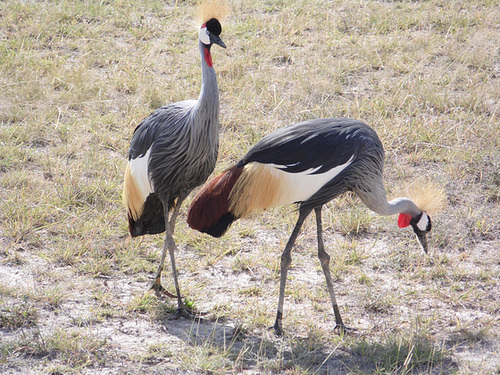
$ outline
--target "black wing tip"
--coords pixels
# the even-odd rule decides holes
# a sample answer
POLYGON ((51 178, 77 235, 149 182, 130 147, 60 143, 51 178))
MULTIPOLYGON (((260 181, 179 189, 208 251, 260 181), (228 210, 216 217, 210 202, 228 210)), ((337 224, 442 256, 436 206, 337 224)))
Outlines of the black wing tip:
POLYGON ((163 233, 165 230, 165 224, 163 220, 157 220, 145 223, 141 219, 134 221, 129 215, 128 219, 129 223, 129 232, 132 238, 133 238, 145 235, 150 235, 163 233))
POLYGON ((218 238, 223 236, 229 228, 231 225, 236 219, 236 218, 232 213, 228 213, 224 215, 215 223, 215 224, 210 227, 206 229, 202 229, 201 232, 206 233, 214 237, 218 238))

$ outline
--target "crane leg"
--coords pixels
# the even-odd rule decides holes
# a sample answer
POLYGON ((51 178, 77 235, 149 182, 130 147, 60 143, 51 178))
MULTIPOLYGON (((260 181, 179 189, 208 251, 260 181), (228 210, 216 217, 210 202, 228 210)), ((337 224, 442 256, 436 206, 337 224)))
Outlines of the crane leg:
POLYGON ((284 299, 284 294, 286 285, 287 273, 292 260, 291 255, 291 251, 294 244, 302 226, 304 221, 310 213, 311 209, 300 208, 299 212, 299 216, 292 233, 281 256, 280 284, 278 306, 276 319, 275 323, 273 327, 275 333, 277 337, 282 337, 284 333, 282 327, 282 323, 284 299))
POLYGON ((163 248, 159 264, 154 281, 152 287, 151 287, 159 297, 163 294, 171 298, 175 298, 179 301, 181 301, 180 296, 180 291, 177 280, 177 275, 174 256, 175 246, 176 248, 175 242, 172 236, 170 224, 168 218, 169 214, 168 210, 168 206, 165 202, 163 205, 164 209, 164 213, 165 229, 166 234, 163 248), (175 287, 176 289, 176 296, 167 291, 161 284, 161 274, 163 270, 163 266, 166 258, 167 252, 169 252, 171 260, 175 287))
POLYGON ((184 198, 178 200, 178 205, 176 206, 169 222, 168 204, 164 204, 164 215, 166 235, 158 269, 151 289, 153 289, 159 298, 162 295, 167 295, 168 297, 177 299, 177 310, 175 317, 185 316, 186 317, 190 317, 197 314, 184 306, 180 292, 180 288, 178 280, 175 259, 175 255, 176 245, 172 235, 173 233, 173 227, 175 227, 175 220, 179 210, 180 205, 184 199, 184 198), (170 258, 175 289, 176 291, 176 296, 166 290, 161 284, 161 275, 166 257, 168 251, 170 258))
POLYGON ((169 225, 170 225, 171 235, 173 235, 174 234, 177 217, 179 213, 180 209, 181 206, 186 197, 187 196, 179 196, 173 210, 172 214, 170 218, 169 225))
POLYGON ((350 330, 343 323, 333 288, 333 284, 330 270, 329 266, 330 262, 330 258, 329 254, 325 251, 324 246, 322 235, 322 219, 321 214, 322 206, 315 208, 317 227, 318 255, 325 277, 335 317, 336 324, 334 329, 338 329, 342 334, 350 330))

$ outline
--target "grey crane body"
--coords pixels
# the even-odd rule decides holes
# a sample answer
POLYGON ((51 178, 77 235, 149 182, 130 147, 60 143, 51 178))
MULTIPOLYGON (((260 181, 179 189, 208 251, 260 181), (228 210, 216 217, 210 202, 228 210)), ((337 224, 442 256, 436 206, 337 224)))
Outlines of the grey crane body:
POLYGON ((188 213, 188 224, 193 228, 216 237, 223 235, 232 222, 252 212, 279 205, 296 203, 299 207, 299 216, 294 229, 281 256, 281 269, 278 308, 274 329, 277 335, 282 335, 282 317, 287 274, 291 261, 291 251, 305 219, 315 210, 317 225, 318 255, 326 279, 337 327, 342 330, 346 330, 335 297, 329 266, 330 257, 323 247, 321 212, 323 205, 347 191, 352 191, 372 210, 382 215, 401 214, 398 223, 401 227, 411 225, 423 249, 427 251, 426 233, 431 230, 431 221, 427 214, 408 198, 398 198, 388 202, 383 184, 384 151, 382 143, 374 130, 363 122, 351 119, 330 118, 306 121, 280 129, 266 136, 252 147, 240 162, 207 184, 194 199, 188 213))
POLYGON ((265 137, 250 150, 240 162, 239 166, 254 162, 279 165, 280 170, 290 173, 302 173, 313 170, 309 175, 319 175, 351 161, 345 169, 323 185, 310 197, 304 201, 296 202, 305 207, 315 208, 328 202, 337 196, 347 191, 353 191, 364 196, 369 200, 377 198, 377 202, 369 202, 371 206, 378 207, 379 201, 384 201, 385 193, 382 183, 382 177, 384 162, 384 151, 383 146, 375 131, 364 123, 358 120, 337 118, 311 120, 288 126, 278 130, 265 137))
POLYGON ((323 185, 309 198, 293 203, 299 203, 301 207, 313 209, 327 203, 336 197, 348 191, 356 193, 367 207, 381 215, 391 215, 403 212, 416 216, 421 212, 412 201, 406 198, 398 198, 388 203, 383 183, 384 148, 376 132, 370 127, 359 120, 340 118, 327 118, 307 121, 291 125, 278 130, 265 137, 253 146, 237 165, 241 167, 253 162, 278 165, 280 170, 290 173, 303 173, 313 170, 309 175, 316 175, 325 173, 346 163, 349 165, 323 185))
POLYGON ((159 108, 149 116, 135 129, 129 152, 129 161, 144 156, 150 149, 148 167, 148 173, 154 192, 151 193, 161 200, 169 199, 169 208, 173 207, 174 202, 177 197, 187 195, 196 187, 204 183, 215 167, 219 146, 219 93, 216 75, 213 67, 209 67, 204 58, 204 50, 206 46, 199 42, 200 53, 202 57, 202 89, 198 100, 188 100, 175 103, 159 108))
POLYGON ((167 249, 170 253, 173 275, 180 309, 184 309, 181 299, 178 285, 174 258, 175 242, 172 237, 179 209, 183 201, 194 188, 204 183, 215 167, 219 146, 219 93, 216 75, 212 63, 210 48, 214 43, 226 48, 219 36, 221 30, 219 22, 213 18, 201 27, 199 47, 201 57, 202 77, 202 85, 198 100, 188 100, 175 103, 159 108, 138 125, 134 132, 129 151, 129 161, 125 175, 124 188, 124 202, 128 212, 130 234, 134 237, 146 234, 154 234, 166 231, 165 243, 159 267, 152 287, 157 292, 166 292, 159 282, 167 249), (169 212, 173 209, 170 219, 169 212))

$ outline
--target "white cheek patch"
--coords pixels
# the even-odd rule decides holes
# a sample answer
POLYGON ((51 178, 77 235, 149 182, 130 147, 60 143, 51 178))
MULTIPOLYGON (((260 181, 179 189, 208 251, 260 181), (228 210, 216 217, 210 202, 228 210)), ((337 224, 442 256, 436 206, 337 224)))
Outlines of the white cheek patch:
POLYGON ((202 43, 206 45, 210 45, 210 38, 208 34, 208 31, 206 27, 201 27, 199 33, 199 39, 202 43))
POLYGON ((417 222, 417 227, 422 231, 426 231, 428 224, 429 220, 428 215, 424 212, 422 212, 422 215, 418 223, 417 222))

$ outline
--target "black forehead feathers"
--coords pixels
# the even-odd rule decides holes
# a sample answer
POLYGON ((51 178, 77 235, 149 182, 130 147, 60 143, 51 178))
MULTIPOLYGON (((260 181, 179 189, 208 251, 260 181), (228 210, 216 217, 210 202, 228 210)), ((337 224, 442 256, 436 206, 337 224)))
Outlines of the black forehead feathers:
POLYGON ((414 217, 413 216, 410 222, 411 224, 415 224, 416 225, 420 220, 423 214, 423 212, 421 212, 421 213, 414 217))
POLYGON ((206 22, 206 27, 208 31, 217 36, 220 36, 222 29, 220 22, 216 19, 215 18, 211 18, 210 20, 206 22))

